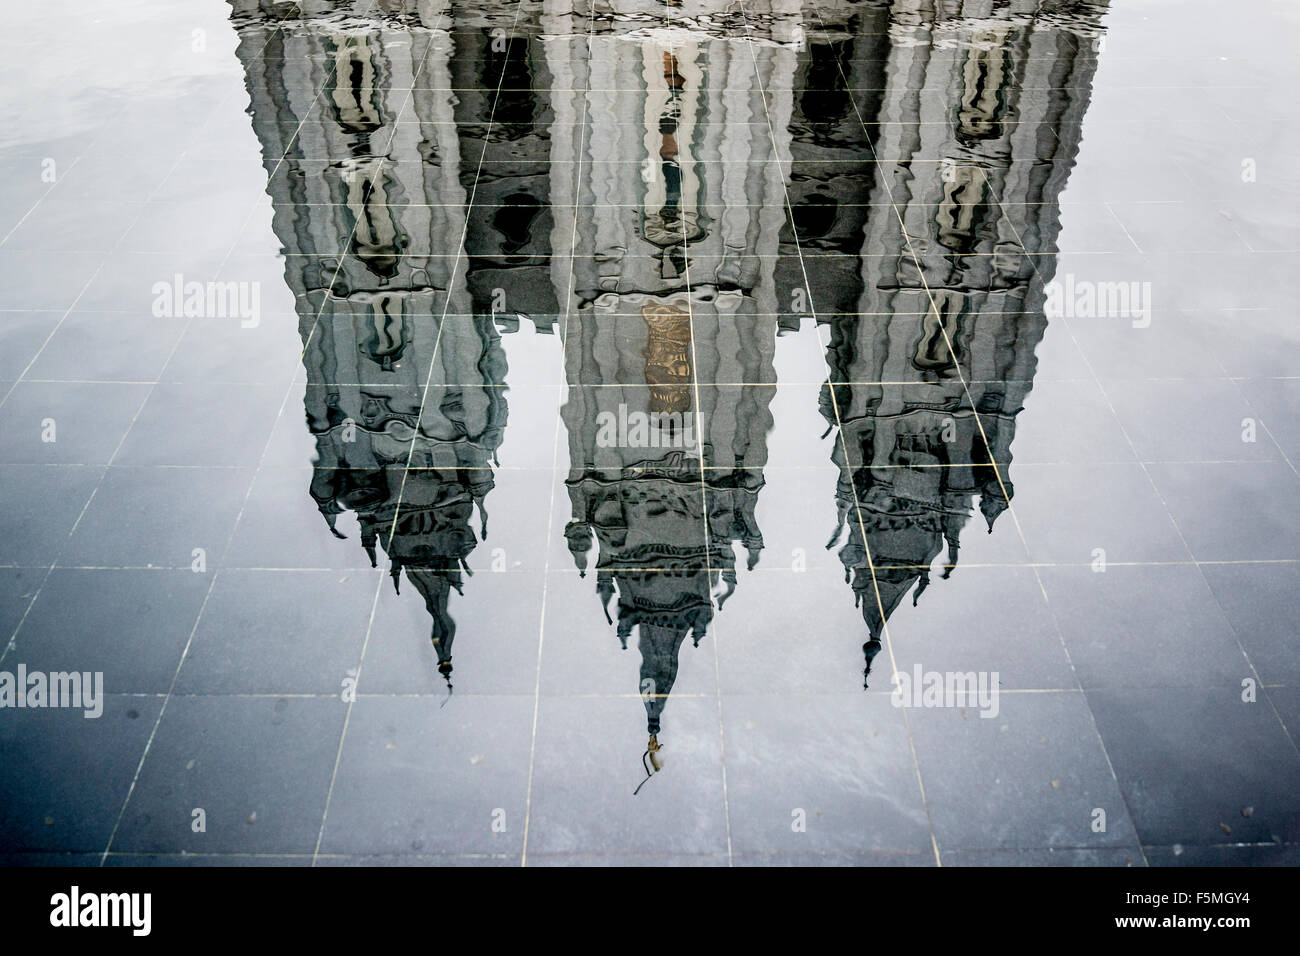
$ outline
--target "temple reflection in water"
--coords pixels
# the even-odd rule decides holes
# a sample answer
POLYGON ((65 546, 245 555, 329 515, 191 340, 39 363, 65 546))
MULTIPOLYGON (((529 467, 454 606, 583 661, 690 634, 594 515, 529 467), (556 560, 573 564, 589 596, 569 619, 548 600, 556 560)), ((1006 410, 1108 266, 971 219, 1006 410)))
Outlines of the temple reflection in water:
POLYGON ((820 400, 839 477, 832 494, 839 520, 832 539, 863 621, 867 676, 890 617, 908 592, 918 599, 939 557, 944 578, 958 565, 961 534, 977 508, 990 532, 1014 492, 1008 472, 1016 418, 1031 387, 1059 225, 1056 203, 1072 167, 1095 60, 1091 52, 1104 2, 870 2, 825 4, 708 2, 585 4, 299 3, 231 0, 290 285, 296 297, 307 377, 306 418, 318 451, 310 491, 330 530, 344 510, 356 513, 364 549, 421 593, 432 619, 432 645, 450 683, 455 600, 473 600, 468 560, 487 531, 496 450, 506 441, 508 371, 501 339, 525 321, 562 336, 571 517, 563 533, 622 646, 635 642, 652 756, 675 677, 726 601, 745 601, 740 562, 753 569, 764 547, 755 511, 764 487, 780 334, 822 335, 828 376, 820 400))

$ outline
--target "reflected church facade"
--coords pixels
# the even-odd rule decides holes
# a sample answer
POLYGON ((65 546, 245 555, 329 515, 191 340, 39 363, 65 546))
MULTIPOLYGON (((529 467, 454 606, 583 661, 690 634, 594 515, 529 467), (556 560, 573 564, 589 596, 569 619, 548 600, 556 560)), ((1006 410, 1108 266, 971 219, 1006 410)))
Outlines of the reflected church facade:
POLYGON ((764 548, 759 522, 779 334, 816 324, 826 345, 827 383, 820 394, 839 478, 833 492, 839 522, 832 539, 865 625, 866 671, 903 596, 920 595, 940 554, 945 578, 957 564, 962 530, 977 507, 990 527, 1014 494, 1008 470, 1015 420, 1030 388, 1059 223, 1055 206, 1077 150, 1104 3, 1015 3, 962 16, 963 3, 871 2, 804 10, 799 0, 736 7, 717 0, 599 6, 417 3, 304 3, 292 29, 276 30, 287 8, 267 0, 231 0, 290 285, 297 300, 307 377, 306 420, 317 447, 310 492, 330 531, 345 510, 357 515, 363 547, 424 597, 440 667, 450 681, 454 592, 464 592, 470 556, 487 533, 487 505, 508 414, 502 337, 526 321, 561 336, 567 395, 560 413, 567 441, 568 550, 624 648, 634 634, 652 754, 688 638, 697 645, 764 548), (651 424, 610 441, 608 423, 634 415, 651 424), (690 423, 692 442, 680 443, 675 429, 690 423))

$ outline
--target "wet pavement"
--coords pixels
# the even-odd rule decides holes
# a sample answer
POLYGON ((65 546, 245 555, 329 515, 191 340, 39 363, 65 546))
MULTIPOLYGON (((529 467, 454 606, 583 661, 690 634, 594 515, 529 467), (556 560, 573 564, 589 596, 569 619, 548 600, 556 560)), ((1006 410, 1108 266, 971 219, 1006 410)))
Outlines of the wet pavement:
POLYGON ((614 3, 136 0, 88 15, 61 0, 8 13, 23 48, 0 68, 9 123, 0 134, 0 863, 545 865, 550 864, 1191 865, 1300 863, 1300 334, 1290 282, 1300 264, 1300 150, 1294 102, 1296 9, 1275 3, 645 0, 614 3))

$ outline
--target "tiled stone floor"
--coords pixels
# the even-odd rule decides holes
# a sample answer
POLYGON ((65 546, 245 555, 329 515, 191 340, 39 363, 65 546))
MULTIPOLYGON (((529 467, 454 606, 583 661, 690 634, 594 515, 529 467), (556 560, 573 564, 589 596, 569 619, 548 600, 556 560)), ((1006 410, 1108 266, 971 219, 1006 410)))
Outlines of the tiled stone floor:
POLYGON ((1284 3, 1132 0, 643 0, 450 3, 394 0, 130 0, 100 9, 57 0, 5 12, 20 47, 0 67, 0 463, 0 862, 7 864, 560 864, 1199 865, 1300 863, 1300 333, 1291 281, 1300 265, 1300 146, 1294 98, 1297 9, 1284 3), (24 674, 102 673, 102 710, 17 706, 24 674), (984 693, 923 694, 928 674, 984 693))

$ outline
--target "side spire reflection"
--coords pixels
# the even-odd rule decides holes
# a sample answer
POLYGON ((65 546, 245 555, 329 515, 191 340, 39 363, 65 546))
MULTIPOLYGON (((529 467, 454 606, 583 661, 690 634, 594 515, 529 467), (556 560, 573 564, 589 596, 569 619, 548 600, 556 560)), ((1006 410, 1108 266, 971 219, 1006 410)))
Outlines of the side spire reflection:
MULTIPOLYGON (((430 639, 449 689, 456 627, 449 595, 463 593, 472 553, 488 532, 487 498, 494 486, 493 466, 507 420, 505 353, 491 315, 475 309, 461 248, 468 194, 460 175, 462 149, 473 144, 475 129, 457 135, 465 110, 450 89, 453 42, 438 9, 404 13, 396 23, 343 5, 300 14, 290 31, 254 3, 232 2, 246 62, 255 128, 261 138, 287 281, 295 295, 306 375, 305 413, 317 451, 309 491, 333 536, 343 538, 337 519, 352 511, 372 567, 384 556, 395 591, 404 578, 420 595, 431 618, 430 639), (406 98, 413 102, 415 123, 396 122, 406 98), (325 69, 324 96, 302 99, 325 69)), ((517 258, 528 242, 509 228, 500 245, 517 258)))
MULTIPOLYGON (((827 548, 836 548, 866 626, 864 685, 890 618, 909 592, 915 605, 931 582, 931 565, 942 554, 944 579, 958 567, 962 533, 976 506, 990 534, 1015 493, 1009 473, 1015 422, 1035 377, 1035 351, 1046 327, 1044 287, 1054 273, 1060 195, 1074 161, 1096 60, 1090 39, 1098 34, 1100 4, 1070 12, 1063 9, 1045 23, 1015 15, 934 23, 927 45, 891 43, 886 75, 908 78, 905 96, 884 95, 875 119, 881 132, 870 149, 878 159, 869 189, 854 199, 876 203, 863 226, 864 278, 860 298, 850 313, 824 317, 828 378, 819 405, 834 434, 832 458, 840 471, 835 493, 838 521, 827 548)), ((842 76, 852 62, 836 61, 842 76)))

